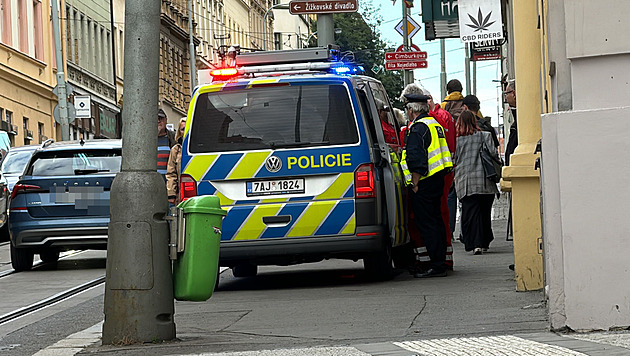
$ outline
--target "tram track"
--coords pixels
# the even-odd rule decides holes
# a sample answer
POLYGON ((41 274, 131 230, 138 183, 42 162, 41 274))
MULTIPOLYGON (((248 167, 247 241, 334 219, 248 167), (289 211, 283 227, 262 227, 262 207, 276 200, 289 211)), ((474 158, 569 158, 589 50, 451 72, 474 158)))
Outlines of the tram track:
POLYGON ((71 298, 72 297, 97 286, 105 282, 106 277, 104 274, 103 276, 75 287, 66 290, 27 306, 15 310, 0 316, 0 325, 2 325, 25 315, 30 314, 49 306, 71 298))
MULTIPOLYGON (((36 312, 54 304, 67 300, 81 293, 104 283, 106 276, 102 274, 102 276, 82 284, 78 285, 55 294, 23 307, 17 309, 0 316, 0 325, 5 324, 28 314, 36 312)), ((61 254, 60 260, 70 258, 86 251, 69 251, 61 254)), ((13 268, 2 272, 0 272, 0 279, 17 273, 13 268)), ((34 262, 33 269, 37 269, 49 264, 44 263, 40 260, 34 262)))
MULTIPOLYGON (((61 253, 60 256, 59 260, 65 259, 79 254, 85 252, 81 250, 79 251, 69 251, 61 253)), ((1 271, 0 274, 0 278, 1 278, 17 273, 14 269, 8 269, 10 270, 1 271)), ((34 261, 32 269, 36 269, 46 264, 40 260, 34 261)), ((2 244, 0 244, 0 247, 2 247, 2 244)))

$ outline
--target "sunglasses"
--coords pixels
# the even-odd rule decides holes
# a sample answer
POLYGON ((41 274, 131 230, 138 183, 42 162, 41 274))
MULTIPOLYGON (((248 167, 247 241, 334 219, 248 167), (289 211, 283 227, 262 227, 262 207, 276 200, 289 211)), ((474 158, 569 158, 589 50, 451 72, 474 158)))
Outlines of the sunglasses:
POLYGON ((507 95, 514 92, 514 90, 512 90, 504 92, 504 95, 507 95))

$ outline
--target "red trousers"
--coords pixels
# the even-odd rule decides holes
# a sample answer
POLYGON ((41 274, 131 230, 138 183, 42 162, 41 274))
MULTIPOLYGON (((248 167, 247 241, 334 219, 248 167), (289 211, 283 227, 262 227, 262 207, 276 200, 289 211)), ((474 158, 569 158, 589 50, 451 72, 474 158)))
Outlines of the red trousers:
MULTIPOLYGON (((445 263, 448 269, 453 269, 453 259, 452 236, 450 226, 449 211, 447 201, 448 197, 448 193, 453 182, 454 176, 454 172, 449 172, 444 179, 444 190, 442 196, 440 209, 446 232, 446 244, 447 246, 446 259, 445 263)), ((414 252, 417 266, 424 268, 428 268, 430 260, 427 250, 414 221, 413 209, 411 207, 411 199, 408 199, 408 231, 414 248, 414 252)))

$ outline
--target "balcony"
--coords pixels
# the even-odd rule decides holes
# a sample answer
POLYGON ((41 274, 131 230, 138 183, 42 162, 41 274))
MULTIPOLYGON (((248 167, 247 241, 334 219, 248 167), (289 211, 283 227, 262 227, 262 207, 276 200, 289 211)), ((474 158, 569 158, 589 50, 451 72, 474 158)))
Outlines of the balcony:
POLYGON ((33 140, 33 132, 30 130, 26 129, 25 132, 25 139, 29 140, 33 140))

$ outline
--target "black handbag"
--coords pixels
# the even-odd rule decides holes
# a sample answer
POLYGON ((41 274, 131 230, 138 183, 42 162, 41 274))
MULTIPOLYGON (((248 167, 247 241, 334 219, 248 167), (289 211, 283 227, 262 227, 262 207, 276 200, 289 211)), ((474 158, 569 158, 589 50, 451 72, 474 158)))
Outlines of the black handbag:
POLYGON ((497 160, 490 154, 489 150, 486 146, 485 142, 482 142, 479 153, 486 179, 487 179, 494 183, 498 183, 500 181, 502 172, 503 162, 500 158, 497 160))

